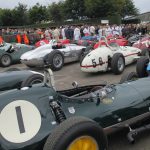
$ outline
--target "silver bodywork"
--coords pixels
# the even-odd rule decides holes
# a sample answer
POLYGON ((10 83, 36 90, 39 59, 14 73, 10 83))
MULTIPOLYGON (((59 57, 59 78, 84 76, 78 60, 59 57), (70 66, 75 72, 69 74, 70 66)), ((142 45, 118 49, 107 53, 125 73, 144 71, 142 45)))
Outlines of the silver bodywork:
POLYGON ((86 48, 87 47, 82 46, 79 46, 75 44, 68 44, 61 46, 63 47, 55 48, 54 50, 54 45, 52 46, 51 44, 48 44, 41 46, 29 52, 25 53, 21 56, 21 62, 26 65, 29 66, 38 67, 42 67, 44 64, 43 59, 46 55, 51 53, 51 52, 56 50, 56 49, 60 51, 63 54, 64 58, 64 63, 67 63, 77 61, 79 60, 82 50, 86 48))

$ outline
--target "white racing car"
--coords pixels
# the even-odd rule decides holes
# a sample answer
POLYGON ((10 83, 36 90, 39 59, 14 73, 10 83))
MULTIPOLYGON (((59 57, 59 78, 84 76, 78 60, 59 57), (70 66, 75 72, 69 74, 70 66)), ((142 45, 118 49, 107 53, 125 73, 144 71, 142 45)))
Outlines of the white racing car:
POLYGON ((41 46, 29 52, 25 53, 21 56, 21 62, 29 67, 43 67, 44 65, 44 60, 46 60, 49 64, 50 65, 52 70, 59 70, 63 67, 64 63, 74 62, 75 61, 79 61, 80 59, 81 53, 87 48, 83 46, 79 46, 75 44, 64 44, 66 45, 58 44, 54 45, 50 44, 46 44, 46 45, 41 46))
POLYGON ((140 55, 144 55, 148 54, 147 51, 142 51, 139 49, 134 47, 126 46, 120 46, 116 43, 113 42, 108 45, 107 41, 105 39, 99 46, 97 49, 91 51, 83 57, 81 61, 80 62, 81 70, 84 72, 100 72, 98 71, 105 72, 109 70, 112 70, 114 74, 121 74, 124 70, 125 66, 130 64, 140 57, 140 55))

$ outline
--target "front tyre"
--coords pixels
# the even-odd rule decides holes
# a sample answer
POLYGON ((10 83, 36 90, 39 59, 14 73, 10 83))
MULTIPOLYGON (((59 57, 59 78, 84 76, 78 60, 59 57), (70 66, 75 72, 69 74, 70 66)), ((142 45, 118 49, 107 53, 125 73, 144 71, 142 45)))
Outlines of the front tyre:
POLYGON ((10 56, 6 54, 4 54, 1 58, 0 60, 1 64, 3 67, 7 67, 11 65, 12 63, 12 61, 11 56, 10 56))
POLYGON ((143 78, 148 76, 147 69, 146 71, 147 67, 147 66, 149 62, 149 58, 145 56, 141 57, 140 57, 137 62, 136 68, 136 72, 137 72, 139 78, 143 78))
POLYGON ((45 56, 44 61, 47 65, 50 65, 50 67, 53 71, 57 71, 61 69, 63 67, 64 63, 64 57, 62 53, 58 50, 53 50, 51 53, 45 56))
POLYGON ((124 71, 125 65, 125 61, 124 56, 120 53, 115 53, 112 58, 111 63, 112 72, 115 74, 120 74, 124 71))
POLYGON ((32 74, 34 75, 30 75, 27 79, 22 82, 21 87, 30 87, 35 84, 42 83, 44 79, 44 77, 42 75, 38 74, 32 74))
POLYGON ((44 149, 42 150, 107 150, 108 148, 107 140, 102 128, 95 122, 94 121, 84 117, 71 117, 63 122, 54 129, 48 138, 44 146, 44 149))

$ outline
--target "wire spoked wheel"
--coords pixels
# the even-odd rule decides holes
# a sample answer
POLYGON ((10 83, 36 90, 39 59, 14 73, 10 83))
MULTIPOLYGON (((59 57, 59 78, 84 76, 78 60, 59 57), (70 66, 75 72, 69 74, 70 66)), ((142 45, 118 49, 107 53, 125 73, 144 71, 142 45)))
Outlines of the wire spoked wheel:
POLYGON ((63 58, 61 54, 56 54, 53 58, 53 64, 56 68, 60 68, 62 66, 63 62, 63 58))

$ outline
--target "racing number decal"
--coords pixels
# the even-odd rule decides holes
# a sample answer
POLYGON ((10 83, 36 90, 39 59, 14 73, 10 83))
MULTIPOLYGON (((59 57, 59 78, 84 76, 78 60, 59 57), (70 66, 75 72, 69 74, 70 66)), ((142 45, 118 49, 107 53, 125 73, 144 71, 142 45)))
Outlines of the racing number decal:
POLYGON ((25 129, 22 116, 21 107, 19 106, 16 107, 16 112, 17 116, 18 124, 20 132, 20 133, 24 133, 25 131, 25 129))
POLYGON ((92 59, 92 63, 94 68, 95 68, 97 64, 96 63, 95 59, 92 59))
POLYGON ((103 62, 101 57, 99 57, 99 64, 102 65, 105 63, 103 62))
MULTIPOLYGON (((104 64, 104 62, 103 62, 101 57, 99 57, 98 61, 99 59, 99 64, 100 66, 104 64)), ((92 64, 94 68, 97 66, 95 59, 92 59, 92 64)))
POLYGON ((0 133, 4 139, 10 142, 15 143, 21 143, 26 142, 30 140, 34 137, 36 136, 36 135, 39 131, 41 127, 41 116, 39 111, 35 105, 30 102, 23 100, 17 100, 10 103, 4 107, 0 114, 0 133))

